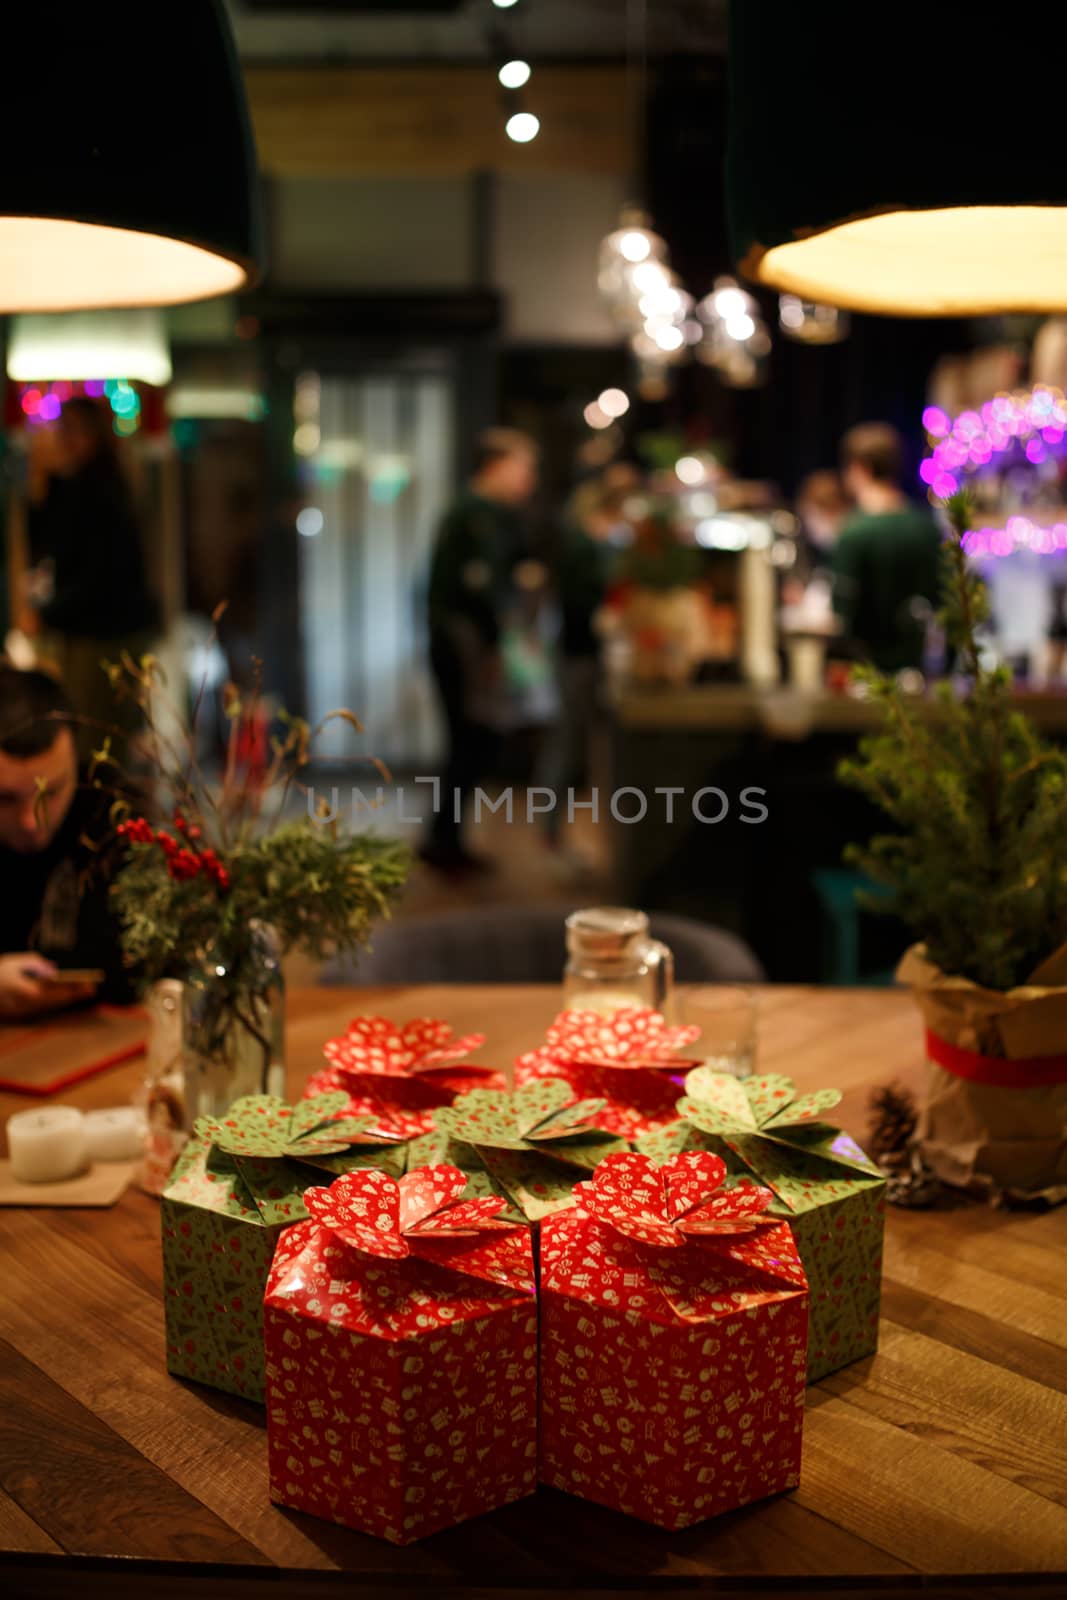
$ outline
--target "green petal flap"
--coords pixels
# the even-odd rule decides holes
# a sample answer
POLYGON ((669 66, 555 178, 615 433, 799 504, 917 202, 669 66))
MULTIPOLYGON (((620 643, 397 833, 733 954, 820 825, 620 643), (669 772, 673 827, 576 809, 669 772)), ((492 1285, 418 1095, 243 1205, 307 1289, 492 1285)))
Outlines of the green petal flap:
POLYGON ((529 1148, 529 1141, 544 1142, 582 1137, 591 1132, 590 1119, 603 1107, 604 1101, 584 1101, 572 1105, 573 1091, 565 1081, 556 1079, 530 1081, 513 1091, 476 1089, 459 1096, 452 1106, 437 1109, 434 1114, 435 1125, 454 1139, 480 1147, 499 1149, 522 1150, 529 1148))
POLYGON ((237 1099, 222 1118, 200 1118, 195 1125, 197 1134, 210 1139, 215 1147, 232 1155, 257 1158, 302 1157, 340 1153, 359 1140, 374 1121, 373 1117, 351 1118, 338 1116, 348 1103, 348 1095, 342 1090, 307 1098, 291 1107, 281 1097, 266 1095, 247 1096, 237 1099))

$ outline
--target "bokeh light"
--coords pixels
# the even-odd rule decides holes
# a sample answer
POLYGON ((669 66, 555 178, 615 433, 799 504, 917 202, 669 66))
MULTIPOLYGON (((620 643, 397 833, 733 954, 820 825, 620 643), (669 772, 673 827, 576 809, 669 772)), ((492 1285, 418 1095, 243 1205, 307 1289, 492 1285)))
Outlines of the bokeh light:
POLYGON ((629 410, 630 404, 629 398, 623 390, 616 388, 607 388, 600 394, 596 403, 604 414, 610 419, 620 418, 629 410))
POLYGON ((504 88, 515 90, 521 88, 528 82, 531 76, 531 69, 529 63, 521 59, 516 59, 504 63, 500 68, 498 74, 499 81, 504 88))
POLYGON ((540 131, 540 121, 533 113, 523 111, 516 113, 509 117, 505 126, 505 130, 509 138, 515 142, 524 143, 532 141, 540 131))

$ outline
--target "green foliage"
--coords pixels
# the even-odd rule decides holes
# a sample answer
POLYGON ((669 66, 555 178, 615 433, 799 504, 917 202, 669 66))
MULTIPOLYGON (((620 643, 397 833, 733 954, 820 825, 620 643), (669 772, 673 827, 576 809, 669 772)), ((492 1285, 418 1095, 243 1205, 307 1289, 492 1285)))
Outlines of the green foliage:
POLYGON ((281 955, 298 948, 318 960, 333 950, 351 954, 367 944, 374 919, 385 916, 406 878, 410 853, 401 842, 371 834, 344 835, 311 820, 286 823, 270 833, 250 836, 225 854, 231 885, 224 893, 216 890, 200 876, 185 882, 170 875, 156 844, 134 844, 111 892, 123 926, 123 945, 128 960, 139 967, 148 983, 169 975, 184 976, 210 960, 238 978, 258 958, 255 924, 270 925, 281 955))
MULTIPOLYGON (((117 694, 136 700, 147 727, 145 747, 153 772, 153 786, 167 820, 160 825, 128 816, 124 799, 115 800, 113 818, 126 843, 126 858, 110 890, 121 923, 124 954, 147 984, 168 976, 209 982, 252 1032, 256 1030, 246 1002, 262 999, 280 957, 297 948, 318 959, 331 952, 353 953, 367 944, 374 919, 387 915, 406 878, 411 854, 401 842, 369 833, 350 834, 322 815, 286 821, 287 803, 294 793, 310 797, 302 779, 317 734, 325 723, 341 720, 360 733, 358 720, 347 709, 332 712, 317 729, 282 712, 275 717, 282 731, 271 740, 271 761, 265 774, 243 770, 239 752, 242 732, 260 712, 258 686, 245 698, 229 685, 224 706, 231 729, 225 771, 217 783, 205 777, 196 759, 196 710, 191 731, 173 731, 181 718, 163 694, 155 661, 125 657, 108 669, 117 694)), ((115 764, 105 741, 91 768, 94 786, 108 788, 99 774, 115 764)))
POLYGON ((868 668, 860 673, 884 715, 884 730, 861 741, 858 756, 843 763, 838 775, 885 811, 895 830, 848 850, 846 857, 892 893, 876 907, 896 914, 925 941, 930 958, 943 970, 1000 991, 1024 982, 1037 965, 1067 941, 1067 753, 1043 741, 1015 705, 1009 672, 982 663, 976 631, 989 614, 985 587, 967 566, 961 539, 970 522, 966 498, 959 494, 943 504, 954 535, 946 542, 942 620, 969 690, 960 697, 950 684, 939 684, 932 702, 916 702, 893 681, 868 668))

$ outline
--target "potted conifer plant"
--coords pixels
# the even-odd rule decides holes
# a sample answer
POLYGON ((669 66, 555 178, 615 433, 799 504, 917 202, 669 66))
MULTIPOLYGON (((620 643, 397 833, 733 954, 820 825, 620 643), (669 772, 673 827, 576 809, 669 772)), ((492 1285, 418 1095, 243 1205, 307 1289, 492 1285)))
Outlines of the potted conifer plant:
POLYGON ((1067 753, 1039 737, 1014 696, 1009 670, 984 656, 978 633, 989 612, 985 586, 968 566, 963 541, 969 522, 968 502, 962 493, 943 503, 950 531, 945 548, 943 625, 956 659, 956 682, 939 685, 932 704, 920 702, 874 670, 862 669, 868 689, 884 711, 884 728, 862 742, 857 757, 844 763, 840 775, 886 813, 894 829, 849 852, 849 857, 890 894, 884 901, 921 939, 907 951, 896 975, 911 987, 925 1022, 928 1090, 919 1125, 921 1152, 940 1178, 955 1185, 980 1185, 1019 1197, 1067 1198, 1067 753))

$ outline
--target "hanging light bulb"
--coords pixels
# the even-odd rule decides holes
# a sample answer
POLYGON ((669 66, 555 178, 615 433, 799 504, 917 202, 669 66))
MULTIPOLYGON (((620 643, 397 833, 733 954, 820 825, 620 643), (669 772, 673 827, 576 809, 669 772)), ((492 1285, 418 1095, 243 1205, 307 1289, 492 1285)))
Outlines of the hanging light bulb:
POLYGON ((516 90, 522 88, 529 80, 531 76, 531 69, 529 63, 521 59, 516 59, 503 63, 498 72, 498 79, 501 85, 507 89, 516 90))
POLYGON ((711 324, 716 320, 738 319, 743 316, 758 317, 759 307, 753 296, 742 289, 734 278, 727 276, 720 276, 715 279, 711 292, 700 303, 698 309, 700 316, 711 324))
POLYGON ((625 391, 615 387, 606 389, 600 394, 596 403, 604 414, 611 419, 617 419, 626 414, 630 406, 630 401, 625 391))
POLYGON ((540 121, 532 112, 520 111, 509 117, 505 126, 505 131, 511 140, 518 143, 528 143, 536 137, 540 130, 540 121))
POLYGON ((715 370, 724 384, 730 387, 752 388, 766 380, 766 358, 771 348, 770 334, 761 318, 746 311, 735 312, 729 317, 717 317, 704 324, 702 340, 693 348, 697 359, 715 370))
POLYGON ((803 299, 793 294, 782 294, 779 299, 779 323, 783 333, 796 341, 809 344, 830 344, 840 342, 847 337, 850 329, 850 314, 834 307, 803 299))
POLYGON ((622 211, 619 227, 602 240, 599 256, 598 286, 613 318, 625 328, 632 330, 640 328, 645 318, 639 304, 643 296, 664 292, 672 286, 672 276, 667 261, 667 248, 664 240, 652 231, 647 216, 637 208, 629 207, 622 211))
POLYGON ((630 347, 639 362, 654 367, 664 368, 685 359, 689 348, 680 329, 672 325, 664 325, 652 333, 642 330, 631 337, 630 347))

